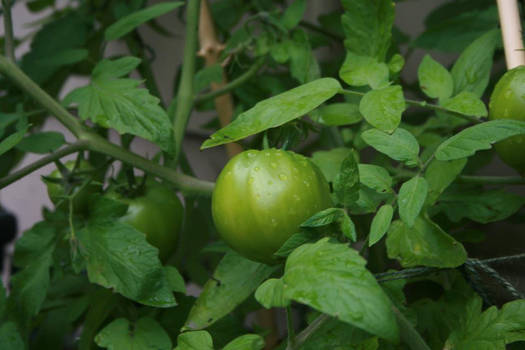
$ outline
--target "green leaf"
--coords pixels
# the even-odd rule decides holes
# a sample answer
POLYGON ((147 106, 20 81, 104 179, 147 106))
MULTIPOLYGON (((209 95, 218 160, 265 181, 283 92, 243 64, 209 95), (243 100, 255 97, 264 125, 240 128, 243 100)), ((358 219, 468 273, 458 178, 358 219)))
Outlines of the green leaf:
POLYGON ((343 0, 342 4, 345 11, 341 20, 346 39, 344 43, 346 48, 360 55, 374 57, 380 61, 384 61, 391 41, 391 31, 394 19, 394 3, 390 0, 343 0))
POLYGON ((463 190, 459 188, 455 188, 445 192, 440 198, 439 202, 434 209, 443 211, 449 218, 452 222, 457 222, 465 218, 484 224, 504 220, 518 211, 525 203, 525 198, 520 195, 501 190, 481 190, 477 188, 463 190))
POLYGON ((326 105, 317 109, 318 115, 313 119, 318 123, 330 126, 335 126, 350 125, 358 123, 362 120, 362 115, 360 114, 358 105, 350 103, 335 103, 333 104, 326 105))
POLYGON ((318 166, 328 182, 334 182, 341 169, 341 166, 345 158, 352 154, 353 150, 349 148, 344 148, 334 148, 328 151, 317 151, 312 154, 312 162, 318 166))
POLYGON ((405 64, 405 60, 404 57, 399 54, 395 53, 392 57, 388 63, 388 68, 390 72, 391 76, 392 75, 400 73, 403 68, 405 64))
POLYGON ((353 153, 351 153, 343 160, 339 174, 336 177, 334 183, 334 191, 340 203, 345 206, 349 206, 358 199, 359 183, 359 177, 358 164, 353 153))
POLYGON ((431 221, 422 217, 416 218, 413 228, 408 226, 402 221, 397 220, 392 223, 388 232, 386 241, 388 256, 389 258, 399 260, 403 267, 409 267, 421 265, 435 267, 451 268, 459 266, 465 262, 467 258, 466 252, 463 245, 447 234, 437 225, 431 221))
POLYGON ((27 122, 27 118, 23 117, 17 122, 16 131, 7 137, 3 139, 0 143, 0 155, 5 153, 14 147, 21 142, 23 138, 29 127, 27 122))
POLYGON ((498 28, 486 33, 476 40, 466 48, 455 63, 451 71, 454 82, 454 93, 457 94, 463 91, 471 91, 476 97, 481 97, 487 86, 489 81, 493 55, 500 39, 501 34, 498 28))
POLYGON ((151 318, 143 317, 133 323, 124 318, 119 318, 113 321, 101 330, 95 337, 95 341, 98 346, 111 350, 148 350, 152 349, 159 350, 171 350, 172 346, 170 338, 167 333, 158 322, 151 318))
POLYGON ((306 342, 302 345, 301 350, 319 350, 323 349, 344 350, 375 350, 378 348, 362 348, 357 346, 368 339, 375 339, 377 342, 377 337, 370 338, 370 334, 358 328, 334 318, 331 318, 320 326, 320 327, 307 338, 306 342))
MULTIPOLYGON (((329 208, 315 214, 300 225, 302 226, 300 227, 309 228, 325 226, 334 223, 338 223, 342 232, 345 236, 353 241, 357 239, 356 235, 355 225, 347 214, 345 210, 341 208, 329 208)), ((311 236, 302 237, 297 239, 315 238, 311 236)))
POLYGON ((320 237, 320 234, 314 231, 310 230, 305 230, 294 234, 289 238, 286 241, 274 254, 275 256, 282 257, 286 257, 295 249, 305 243, 317 241, 320 237))
POLYGON ((266 279, 274 271, 274 267, 252 261, 244 258, 234 252, 230 252, 225 255, 217 267, 212 278, 205 284, 202 292, 192 308, 186 321, 184 329, 190 330, 206 328, 232 311, 249 296, 253 293, 260 283, 266 279), (250 275, 250 279, 245 277, 250 275))
POLYGON ((298 248, 288 257, 283 278, 285 298, 297 301, 371 333, 396 342, 399 336, 390 301, 384 293, 371 273, 365 268, 366 262, 356 251, 350 248, 345 244, 330 242, 328 238, 324 238, 314 244, 306 244, 298 248))
POLYGON ((391 134, 386 133, 376 129, 370 129, 363 132, 361 136, 366 143, 378 151, 385 154, 391 158, 404 163, 408 166, 414 166, 418 164, 419 160, 418 156, 419 152, 419 146, 417 141, 413 135, 408 131, 399 127, 391 134))
POLYGON ((169 1, 157 4, 133 13, 122 18, 108 27, 107 28, 104 33, 105 40, 110 41, 118 39, 130 32, 140 25, 153 19, 169 12, 183 5, 183 1, 169 1))
POLYGON ((49 68, 58 67, 66 65, 71 65, 82 61, 89 56, 89 51, 85 49, 65 49, 65 50, 54 53, 48 56, 44 57, 40 60, 40 64, 49 68))
POLYGON ((305 83, 313 81, 321 77, 319 65, 315 56, 312 51, 308 36, 303 30, 295 29, 292 35, 293 40, 288 47, 288 53, 290 61, 290 69, 291 75, 301 83, 305 83))
POLYGON ((406 108, 403 92, 401 86, 397 85, 387 87, 377 90, 373 90, 366 93, 360 101, 359 110, 369 124, 380 130, 391 133, 398 127, 401 121, 401 117, 406 108))
POLYGON ((288 30, 292 29, 298 25, 304 14, 306 9, 306 0, 294 0, 286 9, 281 17, 280 22, 288 30))
POLYGON ((206 331, 194 331, 190 332, 186 332, 179 335, 177 339, 177 347, 173 350, 213 350, 213 341, 211 335, 206 331))
POLYGON ((236 338, 227 344, 222 350, 261 350, 265 347, 264 339, 260 335, 254 334, 247 334, 236 338))
POLYGON ((387 170, 383 167, 371 164, 358 164, 358 168, 359 172, 360 182, 364 185, 381 193, 392 192, 392 179, 387 170))
POLYGON ((310 227, 308 228, 325 226, 337 221, 338 219, 344 215, 344 211, 340 208, 329 208, 321 211, 315 214, 302 223, 300 227, 310 227))
POLYGON ((50 268, 53 263, 53 254, 55 249, 56 241, 41 248, 33 261, 24 267, 24 269, 13 276, 11 280, 11 293, 8 300, 8 314, 15 315, 15 318, 22 329, 29 325, 27 323, 34 316, 38 314, 46 297, 50 281, 50 268))
POLYGON ((279 126, 304 115, 335 95, 341 88, 339 82, 332 78, 322 78, 290 90, 281 94, 257 103, 254 107, 247 111, 240 114, 232 123, 216 132, 207 140, 202 144, 201 149, 204 149, 236 141, 271 128, 279 126))
POLYGON ((418 76, 420 88, 425 94, 431 98, 436 98, 441 100, 449 98, 452 94, 454 89, 454 84, 451 73, 438 62, 434 60, 431 56, 426 54, 418 68, 418 76))
POLYGON ((467 159, 461 159, 450 161, 442 161, 434 159, 428 166, 425 172, 425 178, 428 184, 428 194, 426 204, 430 205, 434 204, 441 194, 457 177, 461 173, 467 162, 467 159))
POLYGON ((159 99, 153 96, 144 88, 139 88, 141 81, 132 79, 118 78, 129 73, 140 63, 139 59, 132 57, 126 57, 115 60, 101 60, 93 70, 91 83, 87 86, 73 90, 64 100, 64 104, 68 105, 73 102, 78 104, 80 118, 88 119, 106 128, 113 128, 121 134, 129 133, 146 139, 155 143, 165 151, 171 149, 172 145, 171 123, 167 114, 159 105, 159 99))
POLYGON ((494 143, 515 135, 521 134, 525 134, 525 122, 514 120, 494 120, 478 124, 463 130, 457 134, 446 140, 437 148, 435 155, 437 160, 453 160, 468 157, 474 155, 476 151, 490 149, 494 143))
POLYGON ((376 212, 377 208, 381 203, 392 199, 392 194, 380 193, 366 186, 361 184, 359 191, 359 197, 357 201, 353 203, 348 207, 348 211, 352 214, 356 215, 361 214, 365 214, 372 213, 376 212))
POLYGON ((471 92, 467 91, 464 91, 450 99, 446 100, 442 103, 442 107, 454 112, 460 113, 466 115, 478 117, 486 117, 488 114, 487 109, 485 105, 481 99, 471 92))
POLYGON ((21 268, 29 265, 33 262, 38 260, 41 254, 53 249, 53 248, 56 243, 56 228, 50 223, 46 221, 43 221, 36 224, 30 229, 24 232, 22 236, 16 241, 13 264, 17 267, 21 268))
POLYGON ((390 204, 386 204, 381 206, 372 221, 370 229, 369 246, 371 246, 378 242, 385 234, 388 230, 390 226, 393 216, 393 208, 390 204))
POLYGON ((86 18, 81 15, 76 11, 70 11, 62 17, 47 22, 37 33, 31 40, 31 50, 21 58, 21 69, 33 80, 40 85, 48 82, 52 82, 53 78, 63 65, 69 64, 77 62, 85 53, 84 47, 89 32, 92 28, 86 18))
POLYGON ((429 14, 425 20, 426 30, 418 37, 414 41, 411 45, 420 48, 437 50, 447 52, 459 53, 480 36, 489 30, 497 28, 499 23, 497 5, 492 1, 468 0, 461 1, 446 2, 429 14))
POLYGON ((506 350, 506 344, 518 341, 525 341, 525 300, 517 300, 504 304, 502 308, 498 310, 494 305, 482 312, 482 301, 480 297, 476 296, 470 300, 467 306, 467 312, 462 315, 459 327, 455 328, 450 335, 445 344, 445 348, 450 349, 473 350, 506 350))
POLYGON ((168 283, 172 291, 185 294, 186 292, 186 288, 185 284, 184 279, 175 266, 165 266, 164 268, 165 270, 168 283))
POLYGON ((285 307, 290 304, 290 300, 284 297, 284 285, 282 279, 277 279, 273 278, 266 281, 258 287, 255 293, 255 299, 264 307, 268 309, 275 307, 285 307))
POLYGON ((86 227, 76 233, 82 253, 86 261, 89 281, 107 288, 111 288, 126 297, 148 306, 161 307, 170 307, 176 305, 167 277, 158 257, 158 249, 148 244, 144 234, 138 231, 131 226, 110 218, 102 218, 90 221, 86 227))
POLYGON ((26 348, 23 340, 17 328, 15 323, 11 322, 4 322, 0 327, 0 344, 2 344, 2 350, 23 350, 26 348))
POLYGON ((384 63, 377 60, 377 58, 366 56, 361 56, 348 51, 344 62, 339 71, 339 75, 341 79, 351 86, 364 86, 368 85, 374 89, 383 87, 388 84, 389 72, 388 66, 384 63))
POLYGON ((22 151, 42 154, 52 152, 56 150, 66 143, 63 134, 58 132, 48 131, 50 132, 41 132, 32 134, 24 138, 18 143, 16 147, 22 151))
POLYGON ((412 227, 424 204, 428 193, 428 184, 424 177, 416 176, 405 182, 400 188, 398 197, 399 213, 402 220, 410 227, 412 227))

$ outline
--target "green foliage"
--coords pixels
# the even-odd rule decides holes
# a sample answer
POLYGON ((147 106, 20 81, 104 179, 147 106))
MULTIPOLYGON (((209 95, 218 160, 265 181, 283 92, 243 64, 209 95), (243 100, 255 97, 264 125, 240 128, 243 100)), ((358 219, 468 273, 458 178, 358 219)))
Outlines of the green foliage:
POLYGON ((113 128, 122 133, 128 133, 139 136, 154 142, 164 150, 169 150, 171 143, 172 135, 169 119, 166 113, 159 105, 159 99, 153 96, 145 89, 137 87, 142 83, 138 80, 122 78, 120 77, 127 75, 139 65, 140 59, 133 57, 125 57, 115 60, 103 60, 93 69, 91 83, 87 86, 73 90, 65 99, 64 104, 68 105, 73 102, 78 104, 79 114, 82 119, 89 119, 105 128, 113 128))
MULTIPOLYGON (((195 30, 199 13, 196 0, 149 3, 143 0, 77 1, 59 4, 52 0, 30 0, 23 5, 40 17, 23 36, 15 30, 16 63, 0 55, 0 188, 54 161, 63 176, 44 178, 59 191, 60 206, 43 210, 43 220, 24 232, 15 245, 12 274, 7 285, 0 284, 0 344, 1 349, 90 349, 262 350, 267 339, 277 339, 276 349, 418 350, 422 349, 497 350, 525 342, 525 306, 521 291, 499 269, 506 261, 521 262, 524 254, 504 258, 486 239, 496 231, 500 245, 520 253, 518 243, 507 238, 507 232, 523 224, 524 196, 513 187, 525 184, 522 177, 507 176, 491 165, 494 144, 525 134, 525 122, 510 119, 488 120, 486 101, 502 72, 503 60, 497 8, 493 0, 448 0, 436 6, 425 19, 423 32, 415 39, 395 26, 395 0, 341 0, 341 7, 312 19, 316 6, 305 0, 216 0, 208 3, 217 39, 195 30), (246 259, 220 239, 211 209, 212 183, 197 179, 193 168, 197 160, 191 151, 174 158, 173 150, 187 149, 203 135, 201 150, 236 142, 246 149, 280 148, 303 154, 286 175, 277 164, 283 150, 266 151, 268 169, 240 165, 233 170, 246 175, 247 190, 234 201, 230 190, 240 188, 238 181, 220 195, 227 208, 239 208, 239 198, 264 194, 258 215, 231 215, 226 219, 231 227, 239 227, 244 219, 256 221, 262 246, 280 231, 272 229, 277 217, 286 224, 295 208, 280 195, 283 177, 296 180, 297 190, 309 193, 313 187, 299 167, 307 163, 322 182, 328 205, 312 210, 296 224, 282 245, 269 250, 272 266, 246 259), (148 244, 148 229, 139 230, 121 220, 132 209, 127 203, 144 195, 144 183, 154 178, 165 183, 162 190, 184 202, 184 227, 172 237, 171 255, 159 260, 159 247, 148 244), (146 30, 162 36, 168 42, 179 36, 195 51, 180 53, 185 62, 169 56, 177 75, 169 78, 155 63, 171 54, 151 42, 146 30), (213 117, 196 135, 177 127, 181 137, 173 138, 173 121, 187 121, 194 110, 213 117), (267 315, 263 309, 286 309, 290 329, 250 321, 250 315, 267 315), (134 152, 136 137, 152 142, 160 151, 151 160, 134 152), (156 20, 169 13, 187 28, 176 32, 156 20), (56 117, 73 135, 47 130, 47 117, 56 117), (87 165, 69 173, 62 156, 70 154, 87 165), (74 210, 79 188, 86 193, 86 211, 74 210), (43 158, 22 168, 16 167, 28 152, 43 158), (473 245, 482 245, 490 260, 474 260, 473 245), (455 61, 436 61, 440 51, 457 53, 455 61), (68 91, 72 77, 90 81, 87 85, 68 91), (426 50, 415 68, 413 48, 426 50), (108 55, 108 44, 131 56, 108 55), (275 169, 275 178, 255 181, 269 169, 275 169), (224 125, 224 112, 231 110, 233 122, 224 125), (121 203, 110 199, 109 193, 120 195, 121 203), (121 143, 109 138, 116 130, 121 143)), ((247 225, 239 237, 253 243, 253 233, 247 225)), ((508 151, 523 154, 522 145, 517 140, 508 151)), ((4 51, 9 48, 9 33, 0 38, 4 51)), ((397 8, 410 11, 414 5, 407 1, 397 8)), ((285 310, 267 311, 280 317, 285 310)), ((501 114, 511 114, 503 102, 501 114)))

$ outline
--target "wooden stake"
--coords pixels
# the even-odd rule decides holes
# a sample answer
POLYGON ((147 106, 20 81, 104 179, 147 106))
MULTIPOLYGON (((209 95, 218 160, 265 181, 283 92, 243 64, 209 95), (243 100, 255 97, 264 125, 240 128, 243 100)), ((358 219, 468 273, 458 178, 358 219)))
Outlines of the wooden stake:
MULTIPOLYGON (((200 9, 199 34, 200 49, 198 55, 204 58, 206 67, 217 63, 224 46, 218 39, 215 30, 213 21, 207 0, 202 0, 200 9)), ((214 99, 216 109, 222 128, 231 122, 233 116, 234 108, 233 100, 231 94, 228 93, 217 97, 214 99)), ((230 158, 242 151, 242 147, 236 143, 226 144, 227 153, 230 158)), ((211 88, 212 92, 224 86, 227 82, 227 77, 223 68, 223 81, 220 83, 212 83, 211 88)))
POLYGON ((501 28, 502 32, 507 68, 509 70, 521 65, 525 65, 525 54, 522 36, 522 31, 517 0, 497 0, 501 28))

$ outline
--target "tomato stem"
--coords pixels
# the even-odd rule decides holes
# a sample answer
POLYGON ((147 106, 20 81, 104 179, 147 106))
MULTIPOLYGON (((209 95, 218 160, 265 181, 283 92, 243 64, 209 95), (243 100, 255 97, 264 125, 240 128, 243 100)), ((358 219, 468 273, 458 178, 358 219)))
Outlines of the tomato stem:
POLYGON ((181 80, 177 95, 177 103, 173 127, 173 131, 175 146, 175 150, 174 163, 176 164, 181 153, 182 147, 182 143, 193 105, 193 82, 196 62, 197 40, 197 34, 200 0, 190 0, 187 2, 186 15, 186 33, 182 69, 181 80))
POLYGON ((11 5, 10 0, 2 0, 4 27, 5 36, 4 40, 4 47, 5 53, 7 57, 10 61, 15 62, 14 45, 14 39, 12 18, 11 11, 11 5))

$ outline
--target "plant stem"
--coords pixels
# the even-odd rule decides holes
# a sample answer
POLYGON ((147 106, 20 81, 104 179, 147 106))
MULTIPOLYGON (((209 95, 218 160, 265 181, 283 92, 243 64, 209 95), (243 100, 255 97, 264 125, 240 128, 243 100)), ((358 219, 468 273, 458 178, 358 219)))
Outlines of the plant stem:
POLYGON ((287 349, 292 349, 294 348, 295 340, 295 332, 292 315, 292 310, 290 305, 289 304, 286 308, 286 312, 287 326, 288 334, 287 338, 288 340, 287 349))
POLYGON ((47 110, 52 114, 70 131, 79 139, 85 132, 79 120, 72 115, 62 106, 55 100, 51 97, 18 68, 14 62, 11 62, 3 56, 0 55, 0 72, 6 76, 43 106, 47 110))
POLYGON ((65 147, 47 156, 43 157, 19 170, 12 173, 0 179, 0 189, 1 189, 7 186, 25 176, 50 163, 51 163, 65 156, 73 153, 78 152, 86 148, 87 143, 83 141, 80 141, 76 143, 65 147))
POLYGON ((2 0, 2 4, 4 16, 4 30, 5 34, 4 36, 5 44, 4 49, 5 47, 5 54, 10 61, 15 62, 14 47, 14 39, 12 18, 11 11, 11 7, 10 0, 2 0))
POLYGON ((393 307, 393 311, 395 315, 400 329, 400 333, 402 341, 412 350, 431 350, 421 336, 415 329, 412 325, 399 310, 395 307, 393 307))
POLYGON ((208 93, 197 95, 194 100, 196 105, 203 102, 214 98, 227 93, 240 86, 254 76, 262 66, 264 62, 264 57, 263 57, 256 60, 254 64, 244 73, 219 89, 213 91, 208 93))
MULTIPOLYGON (((445 112, 477 124, 483 122, 483 121, 474 116, 468 115, 447 109, 447 108, 437 105, 429 103, 425 101, 420 101, 408 99, 405 99, 405 102, 409 105, 416 106, 433 110, 438 111, 445 112)), ((341 89, 340 93, 344 94, 360 96, 364 96, 366 93, 358 91, 351 90, 345 89, 341 89)))
POLYGON ((178 172, 175 170, 155 163, 134 153, 128 151, 115 144, 109 142, 105 139, 95 134, 91 134, 87 137, 89 150, 106 154, 116 159, 132 165, 137 168, 169 181, 184 193, 196 195, 210 196, 215 184, 208 181, 200 180, 194 177, 188 176, 178 172))
MULTIPOLYGON (((210 196, 215 183, 200 180, 196 178, 181 174, 172 169, 159 165, 112 143, 100 136, 85 129, 79 121, 28 77, 14 64, 9 61, 4 57, 0 55, 0 73, 4 74, 39 103, 52 114, 79 139, 86 149, 97 152, 100 152, 164 179, 170 182, 185 193, 199 195, 210 196)), ((1 180, 4 180, 13 174, 12 174, 1 180)), ((4 186, 12 182, 7 182, 4 186)), ((25 176, 27 173, 20 176, 25 176)))
POLYGON ((315 320, 296 336, 294 344, 290 348, 290 343, 286 349, 287 350, 296 350, 301 349, 302 346, 311 335, 316 331, 326 322, 330 319, 330 315, 322 314, 315 319, 315 320))
POLYGON ((174 131, 175 149, 174 161, 177 162, 182 149, 182 143, 185 131, 191 112, 193 105, 193 82, 195 69, 197 44, 197 35, 199 11, 200 0, 189 0, 187 4, 186 17, 186 32, 184 52, 182 68, 181 80, 177 96, 177 105, 173 127, 174 131))

